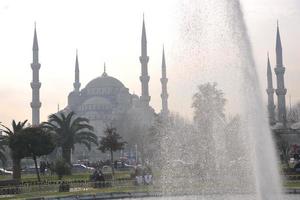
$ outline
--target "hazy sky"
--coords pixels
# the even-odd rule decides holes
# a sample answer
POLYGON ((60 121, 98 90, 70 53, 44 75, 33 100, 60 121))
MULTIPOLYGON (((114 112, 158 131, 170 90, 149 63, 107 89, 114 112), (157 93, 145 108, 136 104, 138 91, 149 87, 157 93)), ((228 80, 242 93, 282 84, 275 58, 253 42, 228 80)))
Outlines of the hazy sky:
MULTIPOLYGON (((161 110, 160 92, 160 73, 162 44, 165 44, 167 64, 169 75, 181 72, 172 72, 172 63, 168 56, 172 49, 172 39, 176 31, 176 17, 180 9, 176 0, 112 0, 108 1, 100 0, 48 0, 18 0, 0 0, 0 95, 0 119, 5 125, 13 119, 20 120, 29 119, 31 122, 31 91, 30 84, 32 77, 30 65, 32 57, 32 46, 34 22, 36 21, 40 53, 40 60, 41 66, 40 73, 42 106, 41 111, 41 119, 45 120, 49 114, 56 111, 58 103, 62 109, 66 106, 68 93, 73 89, 74 75, 75 53, 77 47, 79 55, 81 89, 91 80, 102 74, 103 70, 103 62, 106 62, 108 74, 119 79, 132 92, 140 95, 140 65, 139 61, 142 14, 145 13, 146 26, 148 43, 150 85, 151 104, 157 112, 161 110)), ((266 88, 266 55, 269 50, 273 67, 276 54, 274 54, 275 42, 276 20, 279 19, 281 30, 284 53, 284 62, 287 69, 285 78, 288 91, 292 96, 293 102, 300 101, 300 40, 300 0, 242 0, 246 21, 263 90, 266 88)), ((181 95, 174 85, 180 81, 169 77, 170 110, 181 112, 179 106, 181 102, 176 101, 178 95, 181 95)))

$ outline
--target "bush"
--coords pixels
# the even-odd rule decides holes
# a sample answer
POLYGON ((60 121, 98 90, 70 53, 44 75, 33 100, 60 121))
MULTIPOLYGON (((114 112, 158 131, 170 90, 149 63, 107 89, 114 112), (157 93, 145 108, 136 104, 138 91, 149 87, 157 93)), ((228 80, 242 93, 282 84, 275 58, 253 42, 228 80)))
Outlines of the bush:
POLYGON ((68 175, 72 174, 71 173, 71 167, 65 160, 61 159, 60 159, 56 161, 54 167, 54 171, 57 175, 60 180, 61 180, 63 176, 68 175))
POLYGON ((63 181, 59 186, 59 192, 69 192, 70 191, 70 187, 69 183, 63 181))

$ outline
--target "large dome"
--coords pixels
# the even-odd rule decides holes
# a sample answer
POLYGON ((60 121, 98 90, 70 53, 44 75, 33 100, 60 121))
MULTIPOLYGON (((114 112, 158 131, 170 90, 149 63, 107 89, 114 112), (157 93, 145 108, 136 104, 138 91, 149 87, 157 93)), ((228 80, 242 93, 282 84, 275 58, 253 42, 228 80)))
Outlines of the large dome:
POLYGON ((119 80, 113 77, 109 76, 105 74, 104 74, 100 77, 98 77, 94 79, 87 84, 86 89, 97 88, 108 88, 106 87, 113 88, 123 88, 124 86, 119 80))
POLYGON ((82 105, 109 105, 110 107, 111 103, 109 101, 104 98, 100 97, 93 97, 91 98, 90 98, 85 101, 84 102, 82 105))
POLYGON ((83 102, 79 110, 84 111, 89 111, 104 110, 108 110, 112 109, 112 105, 107 99, 100 97, 92 97, 83 102))

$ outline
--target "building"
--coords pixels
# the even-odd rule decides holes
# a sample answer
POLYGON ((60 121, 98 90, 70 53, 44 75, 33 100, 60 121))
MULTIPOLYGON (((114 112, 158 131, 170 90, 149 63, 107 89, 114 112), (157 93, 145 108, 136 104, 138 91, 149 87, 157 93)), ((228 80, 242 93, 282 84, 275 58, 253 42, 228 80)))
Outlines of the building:
MULTIPOLYGON (((68 105, 65 110, 71 110, 81 116, 88 118, 95 129, 98 136, 102 136, 105 126, 113 122, 117 122, 123 118, 131 118, 135 121, 143 126, 147 126, 151 125, 154 119, 155 113, 154 109, 150 105, 149 84, 150 77, 148 73, 148 65, 149 57, 147 53, 147 43, 145 23, 143 19, 142 29, 141 46, 141 55, 139 58, 141 65, 141 76, 139 77, 141 82, 141 97, 130 93, 128 88, 118 79, 109 75, 106 71, 106 67, 104 62, 104 69, 102 75, 93 79, 82 89, 81 88, 78 54, 76 54, 75 67, 75 80, 73 86, 75 87, 68 97, 68 105)), ((163 73, 162 82, 163 87, 162 98, 163 105, 167 105, 167 99, 166 74, 165 57, 163 51, 163 60, 162 69, 163 73)), ((166 111, 168 108, 164 106, 162 110, 165 115, 166 111)))
MULTIPOLYGON (((168 107, 167 81, 165 56, 163 48, 162 63, 162 79, 161 77, 162 91, 161 95, 162 101, 162 108, 161 113, 157 114, 151 106, 150 103, 151 97, 149 93, 149 84, 150 77, 148 73, 148 67, 149 57, 147 53, 147 42, 145 22, 143 18, 142 28, 141 45, 141 54, 139 58, 141 65, 141 75, 139 78, 141 82, 141 97, 130 93, 128 88, 119 80, 116 78, 111 76, 107 73, 105 63, 104 66, 103 73, 89 82, 85 87, 81 89, 80 76, 80 69, 78 52, 76 50, 75 67, 75 79, 73 85, 74 89, 68 94, 68 104, 64 109, 58 112, 69 112, 74 111, 76 115, 88 118, 95 131, 95 134, 99 137, 103 136, 105 127, 112 123, 119 128, 125 119, 127 124, 129 119, 135 126, 139 126, 143 130, 149 129, 155 119, 155 117, 160 115, 165 117, 169 114, 168 107)), ((39 110, 41 106, 39 99, 39 89, 41 85, 38 78, 38 74, 40 67, 38 60, 38 47, 36 30, 34 31, 33 62, 32 66, 33 72, 32 91, 33 97, 31 105, 32 111, 33 124, 39 124, 39 110)), ((94 148, 90 154, 99 154, 99 151, 94 148)), ((82 148, 77 147, 77 153, 85 152, 82 148)), ((132 142, 127 140, 128 143, 132 142)))
POLYGON ((273 75, 272 73, 270 60, 268 54, 267 75, 267 80, 268 86, 266 92, 267 90, 268 98, 268 104, 269 120, 271 125, 275 125, 277 124, 281 126, 286 127, 287 123, 286 104, 286 96, 287 90, 285 87, 284 79, 285 69, 283 62, 283 59, 282 46, 280 34, 279 26, 277 23, 276 44, 276 66, 274 70, 276 77, 277 88, 275 90, 273 87, 273 75), (275 106, 274 99, 274 93, 276 93, 277 99, 277 106, 275 106))

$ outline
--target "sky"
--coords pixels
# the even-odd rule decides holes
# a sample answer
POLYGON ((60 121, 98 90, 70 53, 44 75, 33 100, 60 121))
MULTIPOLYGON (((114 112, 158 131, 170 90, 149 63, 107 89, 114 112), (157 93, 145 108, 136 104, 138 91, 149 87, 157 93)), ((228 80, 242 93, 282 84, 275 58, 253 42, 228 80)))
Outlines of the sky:
MULTIPOLYGON (((177 19, 180 8, 177 0, 112 0, 108 1, 97 0, 0 0, 0 95, 0 121, 4 124, 9 124, 12 119, 19 120, 31 119, 31 91, 30 84, 32 77, 32 73, 30 65, 32 61, 32 48, 34 24, 36 22, 40 54, 40 79, 42 83, 40 96, 42 104, 41 111, 41 121, 46 120, 48 115, 57 111, 57 107, 64 108, 67 104, 68 93, 73 90, 75 58, 76 49, 78 49, 79 58, 81 89, 90 81, 103 73, 103 63, 106 62, 108 74, 118 79, 133 93, 140 94, 140 65, 139 61, 142 20, 143 12, 145 17, 148 43, 149 65, 151 104, 158 113, 161 108, 160 92, 161 94, 160 76, 162 47, 164 44, 166 52, 167 68, 169 76, 169 104, 172 111, 188 115, 180 106, 179 96, 183 94, 175 85, 183 83, 175 76, 181 72, 171 67, 177 63, 172 59, 173 45, 178 29, 177 19)), ((266 87, 266 56, 268 51, 270 52, 271 64, 275 66, 275 35, 277 18, 280 25, 286 71, 285 77, 288 94, 292 96, 292 104, 300 100, 300 42, 299 38, 300 34, 300 0, 241 0, 255 60, 263 94, 266 87)))

